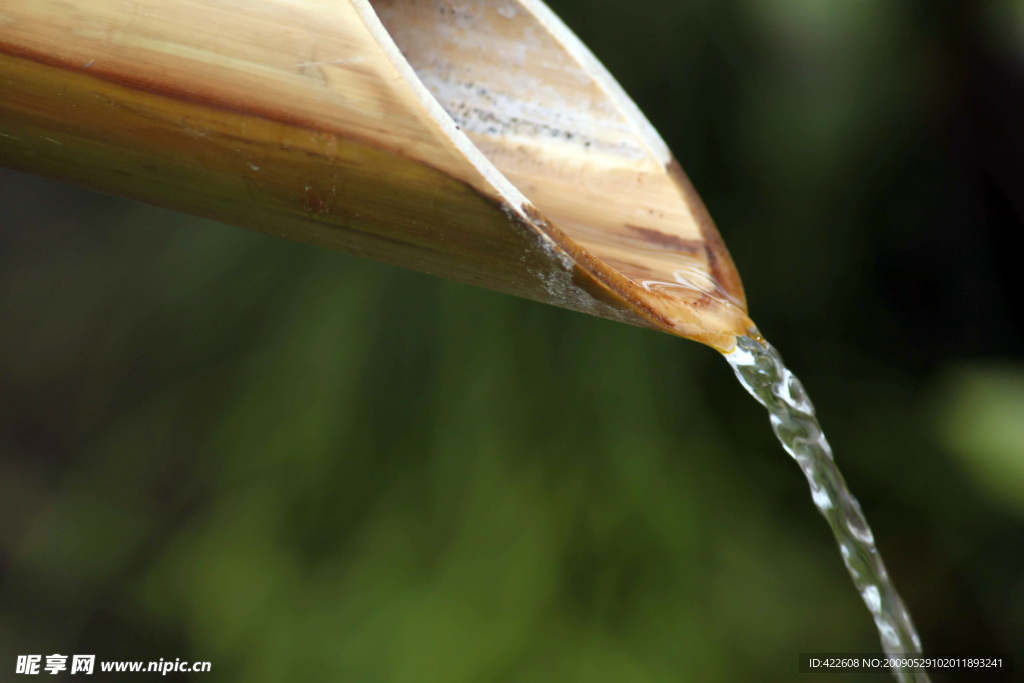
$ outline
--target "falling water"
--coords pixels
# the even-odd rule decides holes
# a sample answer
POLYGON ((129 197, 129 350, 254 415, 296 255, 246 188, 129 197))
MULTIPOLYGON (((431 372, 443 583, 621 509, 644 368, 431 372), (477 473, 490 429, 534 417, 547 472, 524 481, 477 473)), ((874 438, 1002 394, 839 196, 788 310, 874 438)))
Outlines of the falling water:
MULTIPOLYGON (((785 366, 781 357, 769 343, 748 336, 737 339, 737 348, 726 356, 740 382, 769 412, 773 430, 786 451, 795 459, 809 482, 813 501, 831 527, 853 582, 874 618, 884 651, 889 655, 921 653, 921 643, 908 612, 892 584, 859 503, 850 492, 834 461, 831 449, 815 416, 814 409, 800 382, 785 366)), ((893 669, 896 679, 902 683, 927 683, 929 677, 923 672, 893 669)))

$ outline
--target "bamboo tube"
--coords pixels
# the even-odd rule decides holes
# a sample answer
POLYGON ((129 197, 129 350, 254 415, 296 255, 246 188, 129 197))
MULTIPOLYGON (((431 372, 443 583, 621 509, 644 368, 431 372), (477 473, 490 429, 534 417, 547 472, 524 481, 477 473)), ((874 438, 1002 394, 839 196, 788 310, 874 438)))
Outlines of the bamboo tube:
POLYGON ((739 276, 701 201, 653 128, 589 52, 539 0, 6 0, 0 10, 0 164, 315 245, 334 249, 584 312, 689 337, 727 352, 751 326, 739 276))

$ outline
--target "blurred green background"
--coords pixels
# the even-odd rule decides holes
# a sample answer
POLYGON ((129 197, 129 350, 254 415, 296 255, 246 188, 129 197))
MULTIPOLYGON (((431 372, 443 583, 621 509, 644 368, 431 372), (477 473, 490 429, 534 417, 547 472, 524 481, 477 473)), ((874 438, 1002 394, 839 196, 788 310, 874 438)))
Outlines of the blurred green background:
MULTIPOLYGON (((196 681, 630 681, 798 681, 796 653, 878 651, 877 637, 798 469, 773 440, 766 417, 713 351, 688 342, 0 170, 0 658, 7 681, 16 654, 93 653, 100 659, 209 659, 214 669, 196 681)), ((926 645, 932 652, 1013 651, 1024 668, 1024 279, 1024 3, 1019 0, 553 0, 550 4, 610 68, 668 141, 713 212, 743 276, 755 320, 803 380, 926 645)), ((882 673, 814 680, 888 681, 882 673)))

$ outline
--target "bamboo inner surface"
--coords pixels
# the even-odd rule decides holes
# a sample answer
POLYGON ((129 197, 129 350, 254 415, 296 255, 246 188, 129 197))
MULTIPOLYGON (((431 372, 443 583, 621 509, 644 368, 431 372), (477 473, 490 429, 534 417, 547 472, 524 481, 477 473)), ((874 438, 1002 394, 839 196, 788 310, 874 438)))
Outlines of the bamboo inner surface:
POLYGON ((692 310, 721 308, 723 319, 747 309, 744 293, 730 258, 697 195, 655 131, 592 56, 541 3, 488 0, 455 3, 447 0, 370 0, 379 17, 418 76, 473 143, 553 223, 570 238, 681 319, 690 319, 692 310))

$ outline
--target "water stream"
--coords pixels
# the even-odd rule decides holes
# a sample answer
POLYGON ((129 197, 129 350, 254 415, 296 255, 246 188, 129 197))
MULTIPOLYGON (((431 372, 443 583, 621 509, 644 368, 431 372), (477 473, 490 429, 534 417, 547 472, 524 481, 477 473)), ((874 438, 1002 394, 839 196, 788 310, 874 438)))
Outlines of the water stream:
MULTIPOLYGON (((795 459, 809 482, 813 501, 832 529, 846 566, 860 595, 874 618, 885 654, 921 654, 921 643, 910 616, 891 581, 874 541, 874 537, 858 502, 850 492, 833 458, 833 454, 816 418, 814 409, 799 380, 785 366, 781 357, 769 343, 748 336, 737 339, 737 348, 725 356, 742 384, 769 412, 773 430, 786 451, 795 459)), ((928 675, 923 672, 893 669, 894 676, 902 683, 928 683, 928 675)))

